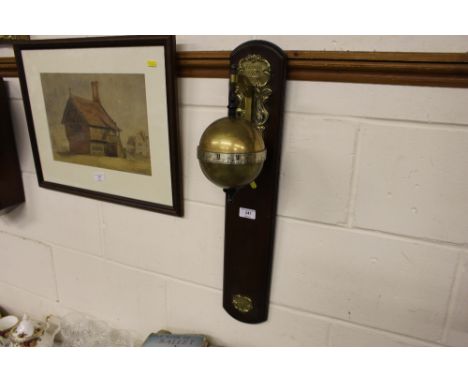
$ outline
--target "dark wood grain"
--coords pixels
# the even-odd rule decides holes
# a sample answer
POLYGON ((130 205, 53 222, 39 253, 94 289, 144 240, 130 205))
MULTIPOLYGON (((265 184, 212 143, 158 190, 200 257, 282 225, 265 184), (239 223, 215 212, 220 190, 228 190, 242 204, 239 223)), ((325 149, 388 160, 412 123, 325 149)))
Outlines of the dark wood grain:
POLYGON ((18 158, 10 115, 8 99, 5 85, 2 78, 0 78, 0 214, 13 207, 25 201, 20 165, 18 158))
MULTIPOLYGON (((344 52, 322 51, 287 51, 288 61, 288 80, 364 83, 446 87, 468 87, 468 53, 422 53, 400 52, 344 52)), ((190 52, 178 52, 176 60, 178 77, 209 78, 228 78, 230 51, 192 51, 190 52)), ((0 58, 0 76, 9 77, 14 77, 18 75, 14 57, 0 58)))
POLYGON ((18 73, 16 61, 14 57, 0 57, 0 77, 18 77, 18 73))
MULTIPOLYGON (((287 51, 288 61, 288 80, 313 81, 343 82, 444 87, 468 87, 468 53, 414 53, 392 52, 340 52, 318 51, 287 51)), ((215 52, 211 51, 199 52, 178 52, 177 59, 179 77, 189 77, 227 78, 230 52, 224 51, 215 52)))

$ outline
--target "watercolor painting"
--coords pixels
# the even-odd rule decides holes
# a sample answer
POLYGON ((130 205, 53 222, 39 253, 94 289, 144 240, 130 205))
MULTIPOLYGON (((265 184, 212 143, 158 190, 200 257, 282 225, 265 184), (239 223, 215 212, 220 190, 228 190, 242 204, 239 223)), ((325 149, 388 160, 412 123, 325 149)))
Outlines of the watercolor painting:
POLYGON ((54 160, 77 164, 145 175, 151 175, 151 161, 146 100, 145 78, 143 74, 40 73, 41 80, 54 160))

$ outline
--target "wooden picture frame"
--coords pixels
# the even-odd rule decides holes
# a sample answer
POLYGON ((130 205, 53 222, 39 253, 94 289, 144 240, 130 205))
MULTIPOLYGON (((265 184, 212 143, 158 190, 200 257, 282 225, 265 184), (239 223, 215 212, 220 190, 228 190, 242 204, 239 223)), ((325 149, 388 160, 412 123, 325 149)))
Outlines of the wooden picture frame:
POLYGON ((10 112, 10 108, 6 86, 2 78, 0 76, 0 215, 7 213, 20 204, 24 202, 25 198, 23 186, 21 169, 17 151, 10 112))
POLYGON ((124 36, 120 37, 109 37, 30 41, 17 43, 14 47, 39 185, 46 188, 101 200, 178 216, 182 216, 183 212, 179 142, 175 56, 176 45, 174 36, 124 36))

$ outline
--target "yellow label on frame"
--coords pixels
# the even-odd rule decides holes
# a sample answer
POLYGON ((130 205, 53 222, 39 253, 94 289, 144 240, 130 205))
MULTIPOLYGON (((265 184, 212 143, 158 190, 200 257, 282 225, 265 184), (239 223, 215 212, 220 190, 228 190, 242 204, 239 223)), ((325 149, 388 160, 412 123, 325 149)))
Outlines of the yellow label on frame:
POLYGON ((148 60, 147 62, 147 66, 150 67, 157 67, 157 61, 155 60, 148 60))

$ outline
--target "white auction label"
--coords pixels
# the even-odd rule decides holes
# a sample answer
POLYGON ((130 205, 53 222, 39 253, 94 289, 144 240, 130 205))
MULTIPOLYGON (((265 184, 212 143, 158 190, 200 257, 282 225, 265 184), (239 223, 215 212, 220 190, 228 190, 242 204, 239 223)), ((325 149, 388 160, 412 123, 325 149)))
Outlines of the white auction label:
POLYGON ((239 211, 239 215, 241 218, 245 218, 253 220, 257 219, 256 218, 256 211, 257 210, 240 207, 239 211))

